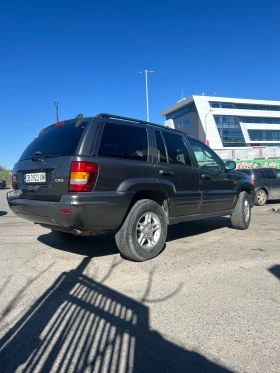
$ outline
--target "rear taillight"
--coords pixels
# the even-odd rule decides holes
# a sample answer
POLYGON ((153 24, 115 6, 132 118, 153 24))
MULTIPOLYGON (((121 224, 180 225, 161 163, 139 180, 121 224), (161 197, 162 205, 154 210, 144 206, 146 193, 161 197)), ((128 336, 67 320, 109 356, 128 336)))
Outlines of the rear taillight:
POLYGON ((255 186, 259 184, 258 183, 256 180, 253 180, 253 183, 255 186))
POLYGON ((69 188, 69 192, 89 192, 93 190, 97 180, 99 168, 97 164, 88 162, 72 162, 71 166, 70 175, 69 188))

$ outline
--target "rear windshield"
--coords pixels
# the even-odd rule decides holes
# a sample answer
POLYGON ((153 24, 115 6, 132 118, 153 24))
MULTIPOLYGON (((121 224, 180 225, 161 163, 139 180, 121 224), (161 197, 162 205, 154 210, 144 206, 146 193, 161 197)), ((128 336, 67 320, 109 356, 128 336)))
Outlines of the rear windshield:
POLYGON ((42 130, 38 136, 29 144, 21 156, 19 160, 20 161, 34 157, 37 151, 42 157, 46 156, 69 155, 74 155, 78 144, 82 134, 88 122, 84 122, 80 124, 76 121, 71 121, 70 123, 60 124, 56 125, 56 124, 50 126, 42 130))

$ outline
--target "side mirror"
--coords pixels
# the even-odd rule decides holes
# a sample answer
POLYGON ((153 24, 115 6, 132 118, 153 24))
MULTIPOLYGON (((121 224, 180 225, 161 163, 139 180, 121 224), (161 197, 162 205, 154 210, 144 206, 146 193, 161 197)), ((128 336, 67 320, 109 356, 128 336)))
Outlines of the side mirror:
POLYGON ((234 161, 226 161, 225 164, 225 168, 227 171, 234 170, 236 167, 236 162, 234 161))

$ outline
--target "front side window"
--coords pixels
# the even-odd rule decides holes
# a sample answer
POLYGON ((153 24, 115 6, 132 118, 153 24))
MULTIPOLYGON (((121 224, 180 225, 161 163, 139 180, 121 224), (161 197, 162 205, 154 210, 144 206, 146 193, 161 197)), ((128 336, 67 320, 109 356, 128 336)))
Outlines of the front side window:
POLYGON ((222 169, 220 160, 219 159, 215 153, 211 151, 208 147, 203 144, 192 139, 188 139, 189 142, 195 155, 199 168, 204 169, 208 169, 214 171, 219 171, 222 169))
POLYGON ((267 179, 276 179, 276 175, 273 170, 269 170, 271 169, 267 170, 264 170, 264 171, 266 175, 267 179))
POLYGON ((275 172, 278 180, 279 178, 280 180, 280 170, 276 169, 278 170, 275 170, 275 172))
POLYGON ((147 137, 147 133, 146 129, 128 125, 123 125, 108 123, 106 123, 104 128, 98 153, 98 156, 129 159, 143 161, 147 161, 148 153, 147 137))
POLYGON ((163 133, 163 135, 165 142, 168 154, 168 157, 169 163, 184 165, 190 166, 192 165, 190 156, 188 151, 181 136, 171 134, 167 133, 163 133))

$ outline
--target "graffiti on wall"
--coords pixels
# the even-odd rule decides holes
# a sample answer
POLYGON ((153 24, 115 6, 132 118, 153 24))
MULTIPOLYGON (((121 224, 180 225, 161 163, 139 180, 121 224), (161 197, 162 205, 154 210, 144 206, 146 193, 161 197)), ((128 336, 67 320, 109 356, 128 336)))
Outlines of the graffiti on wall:
POLYGON ((237 165, 236 164, 236 169, 258 168, 279 168, 280 170, 280 159, 275 159, 271 160, 244 160, 236 161, 237 165))

